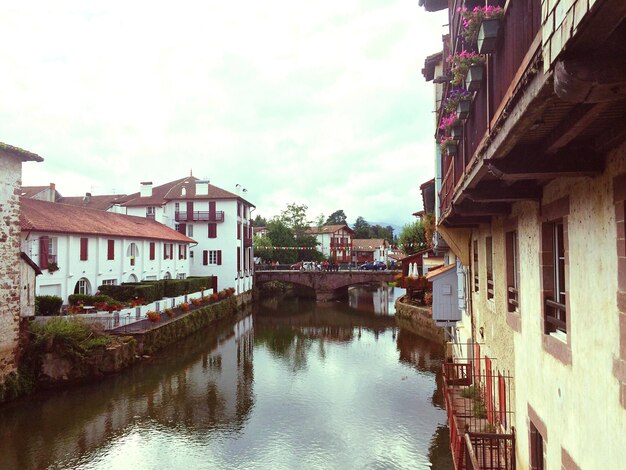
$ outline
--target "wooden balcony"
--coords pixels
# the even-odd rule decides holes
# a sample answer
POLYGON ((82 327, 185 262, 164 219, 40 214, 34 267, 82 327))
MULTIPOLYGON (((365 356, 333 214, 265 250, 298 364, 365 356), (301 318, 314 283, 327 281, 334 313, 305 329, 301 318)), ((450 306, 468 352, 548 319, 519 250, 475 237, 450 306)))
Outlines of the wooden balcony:
POLYGON ((512 377, 492 367, 491 361, 486 358, 478 358, 443 364, 443 385, 444 399, 448 417, 451 449, 456 470, 463 469, 498 469, 515 470, 515 434, 512 426, 511 397, 512 377))
POLYGON ((224 211, 217 211, 213 214, 209 211, 194 211, 192 212, 180 211, 175 213, 175 221, 180 222, 190 221, 195 222, 224 222, 224 211))

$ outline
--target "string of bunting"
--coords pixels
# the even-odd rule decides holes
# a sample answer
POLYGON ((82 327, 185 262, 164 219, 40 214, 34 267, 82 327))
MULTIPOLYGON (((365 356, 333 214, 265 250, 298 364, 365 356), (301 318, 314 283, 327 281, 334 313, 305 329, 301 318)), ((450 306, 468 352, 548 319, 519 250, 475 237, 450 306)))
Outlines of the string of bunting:
MULTIPOLYGON (((260 250, 317 250, 317 247, 311 246, 255 246, 255 249, 260 250)), ((428 245, 421 243, 417 243, 415 244, 407 244, 391 245, 390 248, 393 249, 411 248, 415 247, 422 248, 426 248, 428 245)), ((380 248, 380 246, 373 246, 359 246, 345 247, 346 251, 369 248, 370 249, 380 248)), ((344 247, 337 247, 340 249, 344 247)))

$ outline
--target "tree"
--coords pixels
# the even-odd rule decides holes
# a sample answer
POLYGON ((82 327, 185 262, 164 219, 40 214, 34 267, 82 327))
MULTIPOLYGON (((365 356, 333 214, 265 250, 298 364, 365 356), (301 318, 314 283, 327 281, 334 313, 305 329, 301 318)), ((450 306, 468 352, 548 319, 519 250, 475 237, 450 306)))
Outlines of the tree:
POLYGON ((403 252, 408 255, 413 254, 419 251, 423 250, 429 246, 425 236, 425 228, 422 220, 416 220, 418 221, 404 225, 398 238, 398 242, 403 252))
POLYGON ((253 241, 254 248, 254 252, 255 256, 260 257, 262 261, 266 263, 273 260, 272 254, 274 250, 267 247, 272 247, 273 245, 272 241, 268 235, 264 234, 262 235, 255 235, 253 241))
POLYGON ((277 261, 281 264, 292 264, 298 261, 305 261, 318 260, 324 257, 316 249, 318 243, 316 237, 309 233, 309 225, 306 212, 308 208, 306 205, 300 205, 293 203, 287 205, 287 209, 283 210, 279 216, 273 218, 267 222, 267 235, 271 242, 271 246, 276 247, 272 251, 270 260, 277 261), (308 249, 302 249, 307 247, 311 247, 308 249))
POLYGON ((356 220, 353 226, 354 234, 354 238, 359 239, 365 239, 370 238, 370 225, 363 217, 359 216, 356 220))
POLYGON ((346 224, 346 216, 343 210, 337 210, 330 215, 326 221, 324 225, 341 225, 346 224))
POLYGON ((253 221, 253 226, 256 227, 263 227, 267 226, 267 220, 261 216, 259 215, 257 215, 253 221))
POLYGON ((280 248, 272 250, 271 256, 271 260, 276 261, 281 264, 294 264, 297 260, 297 256, 295 250, 286 248, 296 246, 294 232, 279 218, 273 218, 268 222, 267 227, 268 230, 267 235, 271 242, 271 246, 280 248))

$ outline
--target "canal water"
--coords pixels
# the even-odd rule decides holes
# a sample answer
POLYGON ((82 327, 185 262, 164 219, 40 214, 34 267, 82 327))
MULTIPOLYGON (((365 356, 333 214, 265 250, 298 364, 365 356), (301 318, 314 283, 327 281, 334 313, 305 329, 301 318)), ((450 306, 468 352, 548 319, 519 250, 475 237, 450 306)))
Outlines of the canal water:
POLYGON ((238 319, 199 333, 121 374, 93 383, 65 390, 40 393, 0 408, 0 469, 276 469, 452 469, 445 415, 437 382, 441 359, 440 348, 395 322, 392 305, 401 290, 383 286, 351 289, 348 301, 321 306, 306 300, 290 299, 266 301, 238 319))

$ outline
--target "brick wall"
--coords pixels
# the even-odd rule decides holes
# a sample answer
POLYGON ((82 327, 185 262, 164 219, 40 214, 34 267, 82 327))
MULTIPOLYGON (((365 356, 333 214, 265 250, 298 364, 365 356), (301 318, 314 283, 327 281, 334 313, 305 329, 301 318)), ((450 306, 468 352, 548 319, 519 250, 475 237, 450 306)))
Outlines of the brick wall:
POLYGON ((19 289, 20 281, 20 262, 19 253, 20 249, 19 192, 21 185, 21 162, 16 158, 0 153, 0 382, 2 382, 5 376, 16 369, 15 357, 18 341, 19 329, 20 295, 19 289))

